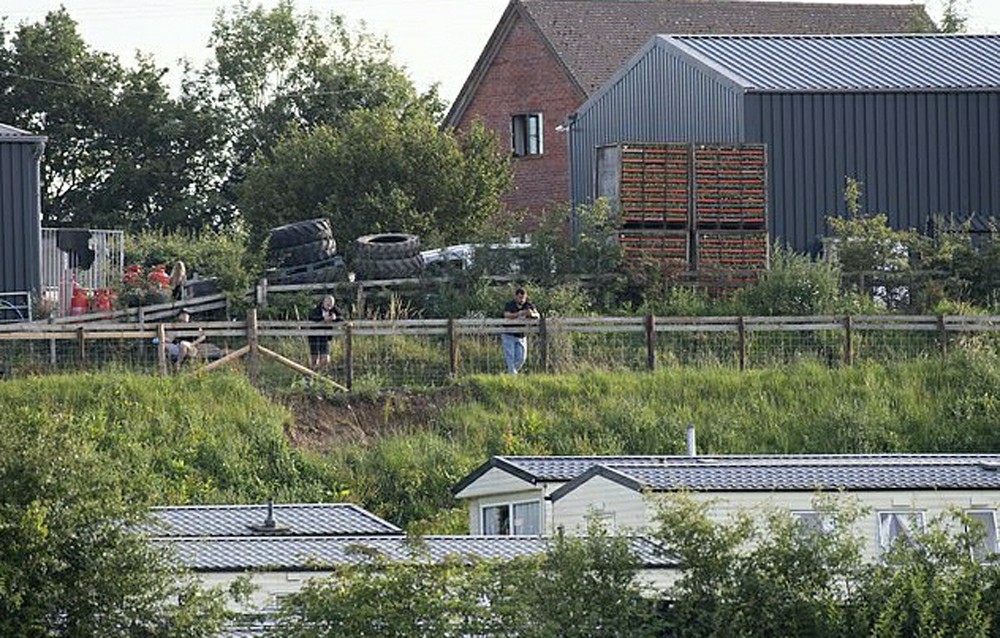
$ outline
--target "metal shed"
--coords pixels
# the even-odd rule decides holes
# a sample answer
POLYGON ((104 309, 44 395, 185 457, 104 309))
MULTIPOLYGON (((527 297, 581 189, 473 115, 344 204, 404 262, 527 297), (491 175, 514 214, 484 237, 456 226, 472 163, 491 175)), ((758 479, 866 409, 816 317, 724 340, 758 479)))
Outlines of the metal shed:
POLYGON ((923 229, 938 214, 960 220, 1000 216, 1000 40, 1000 35, 912 35, 836 36, 655 36, 605 85, 569 119, 571 200, 576 205, 594 200, 601 148, 629 142, 761 143, 767 146, 771 235, 799 251, 813 251, 826 233, 826 217, 847 212, 842 194, 847 176, 864 183, 863 211, 888 214, 893 227, 923 229))
POLYGON ((41 280, 41 259, 40 254, 41 230, 40 163, 46 138, 0 123, 0 320, 11 319, 10 315, 25 315, 30 303, 30 296, 39 292, 41 280))

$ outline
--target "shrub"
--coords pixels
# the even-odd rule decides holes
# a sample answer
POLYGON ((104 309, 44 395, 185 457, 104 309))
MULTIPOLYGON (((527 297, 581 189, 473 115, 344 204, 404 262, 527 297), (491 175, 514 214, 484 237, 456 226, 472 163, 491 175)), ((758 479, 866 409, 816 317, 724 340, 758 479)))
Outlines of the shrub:
POLYGON ((771 269, 764 274, 760 282, 751 287, 740 290, 735 298, 742 314, 775 316, 786 315, 814 315, 832 312, 839 295, 839 269, 825 262, 813 262, 807 257, 776 246, 773 253, 771 269))

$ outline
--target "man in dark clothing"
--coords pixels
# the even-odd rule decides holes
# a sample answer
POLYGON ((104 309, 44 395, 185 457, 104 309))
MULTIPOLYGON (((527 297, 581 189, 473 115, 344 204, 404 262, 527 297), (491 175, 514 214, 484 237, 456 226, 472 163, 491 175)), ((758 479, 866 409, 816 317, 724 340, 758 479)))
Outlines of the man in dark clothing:
MULTIPOLYGON (((517 374, 525 362, 527 354, 527 336, 522 332, 511 332, 501 334, 503 349, 507 370, 511 374, 517 374)), ((535 320, 540 317, 537 308, 527 300, 527 294, 524 288, 518 288, 515 292, 513 299, 504 306, 504 319, 515 320, 535 320)))
MULTIPOLYGON (((332 337, 327 335, 312 335, 308 337, 312 369, 316 371, 329 365, 329 343, 332 337)), ((333 296, 327 295, 311 310, 308 316, 308 320, 319 322, 343 321, 343 314, 335 307, 335 300, 333 296)))

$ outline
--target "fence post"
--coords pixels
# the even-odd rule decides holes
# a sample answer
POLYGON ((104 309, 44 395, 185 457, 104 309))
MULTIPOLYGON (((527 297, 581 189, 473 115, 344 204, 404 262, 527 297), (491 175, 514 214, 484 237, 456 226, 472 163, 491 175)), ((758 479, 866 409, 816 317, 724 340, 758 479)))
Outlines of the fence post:
POLYGON ((541 316, 539 319, 539 348, 541 368, 543 373, 549 373, 549 342, 546 316, 541 316))
POLYGON ((844 356, 844 364, 847 366, 852 366, 854 359, 853 336, 853 323, 851 315, 846 315, 843 322, 845 333, 844 356))
POLYGON ((349 321, 344 328, 344 354, 345 376, 345 384, 348 390, 352 390, 354 373, 353 364, 353 334, 352 325, 349 321))
POLYGON ((449 356, 449 374, 453 377, 457 377, 458 367, 458 347, 456 330, 454 318, 449 318, 447 328, 448 334, 449 356))
POLYGON ((654 372, 656 368, 656 343, 655 320, 654 315, 650 314, 645 317, 644 321, 647 356, 647 369, 654 372))
POLYGON ((78 351, 80 363, 84 363, 86 358, 86 349, 85 334, 84 327, 80 326, 77 330, 78 351))
POLYGON ((268 286, 268 280, 265 278, 261 278, 256 287, 256 303, 258 307, 265 308, 267 304, 268 286))
POLYGON ((746 367, 747 350, 746 333, 746 326, 745 317, 741 315, 738 318, 737 324, 738 336, 738 345, 739 351, 738 355, 739 359, 739 370, 744 371, 746 367))
POLYGON ((247 310, 246 321, 246 326, 247 344, 249 348, 248 355, 248 368, 249 376, 252 381, 256 381, 259 373, 258 329, 257 316, 257 310, 255 306, 247 310))
POLYGON ((941 355, 943 357, 947 356, 948 352, 948 336, 944 314, 937 316, 937 324, 939 344, 941 355))
MULTIPOLYGON (((50 338, 49 343, 49 352, 50 364, 54 367, 57 363, 57 342, 55 338, 50 338)), ((54 317, 49 317, 48 322, 50 325, 54 324, 54 317)))
POLYGON ((168 373, 168 369, 166 351, 166 332, 164 324, 160 323, 157 328, 157 355, 158 365, 161 376, 166 376, 168 373))

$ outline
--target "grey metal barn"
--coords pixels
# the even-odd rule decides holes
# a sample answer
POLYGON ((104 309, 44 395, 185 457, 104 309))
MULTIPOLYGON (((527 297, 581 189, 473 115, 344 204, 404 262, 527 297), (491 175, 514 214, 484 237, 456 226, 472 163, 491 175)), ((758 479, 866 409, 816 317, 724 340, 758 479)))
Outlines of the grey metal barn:
POLYGON ((41 240, 40 161, 47 137, 34 135, 13 127, 0 124, 0 320, 10 319, 12 315, 24 314, 28 307, 30 295, 39 293, 41 281, 41 265, 40 248, 41 240))
POLYGON ((595 199, 599 158, 614 156, 601 149, 626 142, 763 143, 768 151, 770 234, 799 251, 813 251, 827 231, 826 216, 846 213, 843 192, 847 176, 864 182, 863 211, 887 213, 894 228, 923 228, 938 214, 962 221, 975 215, 978 222, 1000 215, 1000 35, 915 35, 857 36, 654 36, 618 73, 571 116, 569 121, 571 198, 575 206, 595 199))

